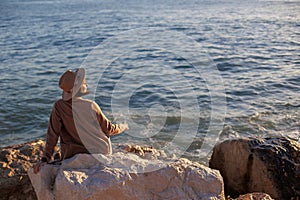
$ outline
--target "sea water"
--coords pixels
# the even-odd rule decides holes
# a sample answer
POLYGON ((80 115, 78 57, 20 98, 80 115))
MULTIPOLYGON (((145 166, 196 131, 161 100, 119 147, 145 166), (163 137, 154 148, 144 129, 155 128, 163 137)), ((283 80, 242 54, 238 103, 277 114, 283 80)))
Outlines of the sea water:
POLYGON ((139 144, 148 145, 197 160, 205 156, 216 142, 226 139, 245 136, 260 137, 282 135, 299 140, 300 134, 300 106, 299 99, 300 83, 300 2, 279 0, 274 1, 196 0, 181 1, 177 0, 127 0, 69 0, 63 1, 41 0, 1 0, 0 5, 0 81, 1 85, 0 114, 0 147, 45 137, 49 116, 54 102, 62 96, 57 82, 62 73, 68 69, 87 68, 87 80, 92 92, 87 98, 95 100, 109 119, 116 123, 125 122, 129 124, 130 130, 123 134, 111 138, 114 147, 121 143, 139 144))

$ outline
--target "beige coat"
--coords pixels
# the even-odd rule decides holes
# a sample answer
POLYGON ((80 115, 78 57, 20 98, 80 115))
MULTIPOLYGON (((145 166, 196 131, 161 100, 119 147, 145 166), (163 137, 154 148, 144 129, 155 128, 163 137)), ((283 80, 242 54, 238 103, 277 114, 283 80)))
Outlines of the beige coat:
POLYGON ((111 142, 109 136, 111 136, 122 132, 121 127, 118 125, 111 123, 105 116, 96 102, 79 97, 75 97, 73 100, 65 101, 61 99, 55 102, 50 116, 46 140, 46 145, 43 157, 47 158, 47 162, 51 160, 54 150, 54 149, 60 137, 61 153, 61 159, 63 160, 69 158, 78 153, 94 153, 111 154, 112 152, 111 142))

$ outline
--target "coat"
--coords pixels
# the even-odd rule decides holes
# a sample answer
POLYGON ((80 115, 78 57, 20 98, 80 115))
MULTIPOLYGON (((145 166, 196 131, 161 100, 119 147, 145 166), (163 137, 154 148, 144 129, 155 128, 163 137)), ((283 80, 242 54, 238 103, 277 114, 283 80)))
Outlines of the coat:
POLYGON ((60 139, 61 155, 61 160, 69 158, 79 153, 91 153, 112 154, 112 149, 110 136, 123 132, 119 125, 111 123, 106 117, 96 102, 79 97, 75 97, 67 101, 61 99, 56 101, 54 105, 50 116, 46 138, 46 144, 43 156, 48 162, 51 160, 54 150, 59 138, 60 139))

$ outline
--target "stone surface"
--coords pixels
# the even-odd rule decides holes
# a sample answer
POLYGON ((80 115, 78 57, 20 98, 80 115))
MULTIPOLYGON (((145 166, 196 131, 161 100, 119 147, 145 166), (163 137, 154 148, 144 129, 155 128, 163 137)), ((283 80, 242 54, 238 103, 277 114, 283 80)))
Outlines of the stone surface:
POLYGON ((218 169, 223 177, 225 186, 225 194, 236 198, 239 194, 244 194, 254 192, 263 192, 269 194, 272 198, 279 199, 296 199, 300 197, 300 143, 290 139, 281 137, 279 138, 269 138, 261 139, 251 138, 227 140, 215 146, 213 152, 209 165, 211 168, 218 169))
POLYGON ((160 150, 158 150, 150 146, 131 145, 129 144, 120 144, 116 150, 116 151, 120 152, 124 152, 126 153, 128 152, 133 153, 143 158, 154 160, 152 159, 164 159, 169 157, 173 158, 177 158, 176 157, 175 155, 166 155, 166 153, 164 151, 160 150))
POLYGON ((61 166, 47 165, 42 168, 40 173, 34 175, 31 169, 28 173, 36 191, 39 199, 63 199, 120 199, 124 200, 128 199, 132 200, 137 199, 172 199, 176 200, 189 199, 224 199, 223 184, 222 178, 217 170, 213 170, 198 163, 192 162, 186 159, 168 160, 154 160, 144 159, 134 154, 120 152, 111 156, 80 154, 62 162, 61 166))
POLYGON ((274 200, 274 199, 270 197, 270 195, 263 193, 248 193, 250 194, 241 195, 237 198, 234 200, 274 200))
MULTIPOLYGON (((30 142, 4 147, 0 149, 0 200, 5 199, 21 199, 19 200, 28 199, 33 200, 37 198, 26 171, 31 168, 34 163, 38 162, 41 157, 43 149, 45 145, 44 141, 40 140, 30 142)), ((164 153, 151 147, 147 147, 135 145, 120 145, 117 151, 127 152, 131 152, 136 154, 142 157, 150 159, 165 158, 166 156, 164 153)), ((58 159, 59 154, 55 154, 54 159, 58 159)), ((57 147, 56 152, 59 150, 57 147)))
POLYGON ((27 170, 31 168, 33 164, 39 160, 41 156, 44 145, 43 141, 39 140, 23 144, 10 146, 1 148, 0 151, 0 199, 21 199, 37 199, 34 191, 27 174, 27 170))

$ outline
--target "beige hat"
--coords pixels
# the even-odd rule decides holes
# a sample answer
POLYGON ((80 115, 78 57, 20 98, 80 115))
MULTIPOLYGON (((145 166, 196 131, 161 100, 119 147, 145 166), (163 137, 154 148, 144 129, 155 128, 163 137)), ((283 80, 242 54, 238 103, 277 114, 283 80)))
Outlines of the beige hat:
POLYGON ((63 100, 67 101, 74 97, 79 91, 84 79, 85 79, 86 70, 84 68, 80 68, 75 71, 69 70, 64 73, 61 77, 59 81, 59 86, 63 91, 63 95, 62 93, 63 100))

